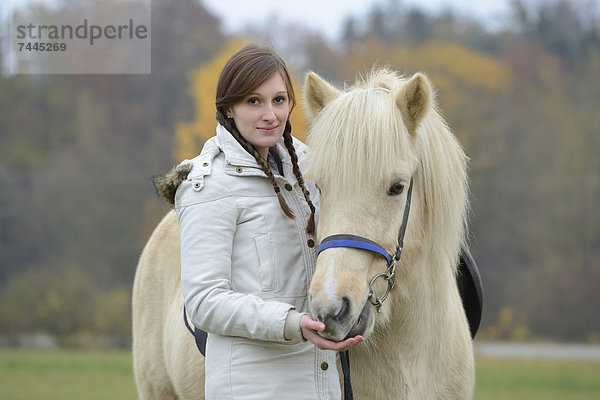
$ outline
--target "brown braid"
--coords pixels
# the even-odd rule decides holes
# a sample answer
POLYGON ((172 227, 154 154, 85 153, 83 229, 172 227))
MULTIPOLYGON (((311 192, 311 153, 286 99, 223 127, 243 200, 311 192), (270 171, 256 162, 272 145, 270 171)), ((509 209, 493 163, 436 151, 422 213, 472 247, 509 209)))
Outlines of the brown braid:
POLYGON ((303 192, 306 201, 310 209, 311 213, 306 229, 308 234, 315 234, 315 207, 312 202, 310 198, 310 194, 305 185, 304 181, 303 176, 298 165, 298 158, 295 149, 293 145, 293 140, 291 134, 291 126, 288 120, 283 136, 284 138, 284 143, 287 150, 290 156, 292 162, 293 170, 295 176, 303 192))
POLYGON ((242 146, 245 150, 253 156, 261 168, 262 171, 265 172, 271 183, 277 196, 280 206, 285 215, 294 220, 295 216, 280 192, 280 189, 275 180, 275 178, 271 169, 267 162, 262 158, 254 146, 245 139, 239 132, 233 122, 227 125, 226 127, 233 136, 242 146))

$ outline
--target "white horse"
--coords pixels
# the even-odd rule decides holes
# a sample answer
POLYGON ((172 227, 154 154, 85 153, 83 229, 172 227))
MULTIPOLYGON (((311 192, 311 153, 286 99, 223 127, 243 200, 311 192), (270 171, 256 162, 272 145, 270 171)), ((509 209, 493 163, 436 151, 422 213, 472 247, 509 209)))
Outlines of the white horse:
POLYGON ((334 235, 344 234, 353 236, 332 238, 344 242, 320 252, 310 290, 312 315, 326 322, 324 336, 337 340, 362 333, 366 341, 350 350, 350 361, 355 398, 360 399, 471 399, 474 383, 474 362, 470 332, 456 282, 456 268, 466 229, 467 197, 466 155, 434 106, 433 91, 427 78, 419 73, 408 80, 386 69, 375 71, 346 92, 341 92, 314 74, 308 74, 305 86, 305 96, 312 122, 308 143, 311 150, 310 174, 321 190, 320 216, 317 234, 322 246, 334 235), (407 229, 400 261, 393 265, 402 225, 407 229), (364 238, 371 240, 371 251, 353 248, 357 241, 363 247, 364 238), (392 260, 388 264, 384 256, 388 253, 392 260))
MULTIPOLYGON (((467 192, 464 152, 433 106, 432 91, 427 80, 421 75, 405 80, 383 69, 347 93, 342 93, 312 73, 307 76, 305 94, 313 122, 308 142, 313 146, 312 173, 322 192, 318 238, 340 233, 360 235, 380 243, 389 251, 394 249, 403 214, 408 182, 413 179, 414 191, 406 235, 406 246, 395 272, 395 284, 377 313, 368 298, 370 278, 387 270, 385 259, 375 253, 349 248, 332 248, 320 254, 311 288, 313 315, 326 320, 326 336, 339 340, 349 334, 364 334, 366 341, 350 351, 352 382, 356 399, 465 399, 471 397, 474 377, 472 346, 467 323, 455 281, 458 252, 464 235, 467 192)), ((204 399, 204 361, 183 321, 183 301, 180 284, 179 232, 175 213, 169 212, 157 227, 143 250, 136 272, 132 300, 134 373, 140 399, 204 399)), ((175 169, 159 182, 159 192, 172 203, 174 191, 190 170, 175 169)), ((371 299, 374 303, 389 287, 385 278, 375 280, 371 299)))

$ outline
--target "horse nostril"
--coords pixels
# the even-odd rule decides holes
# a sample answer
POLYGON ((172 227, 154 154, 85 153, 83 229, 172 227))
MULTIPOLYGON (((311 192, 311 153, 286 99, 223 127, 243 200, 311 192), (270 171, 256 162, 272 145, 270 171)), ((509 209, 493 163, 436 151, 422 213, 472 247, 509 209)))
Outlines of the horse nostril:
POLYGON ((343 296, 342 299, 342 305, 339 311, 335 316, 336 317, 333 317, 339 321, 341 321, 345 320, 350 312, 350 300, 347 296, 343 296))
POLYGON ((331 307, 327 309, 322 309, 318 311, 314 310, 313 314, 315 319, 321 322, 325 323, 334 321, 338 323, 341 322, 343 323, 349 317, 351 310, 351 301, 349 297, 345 296, 336 302, 339 307, 335 308, 331 307))

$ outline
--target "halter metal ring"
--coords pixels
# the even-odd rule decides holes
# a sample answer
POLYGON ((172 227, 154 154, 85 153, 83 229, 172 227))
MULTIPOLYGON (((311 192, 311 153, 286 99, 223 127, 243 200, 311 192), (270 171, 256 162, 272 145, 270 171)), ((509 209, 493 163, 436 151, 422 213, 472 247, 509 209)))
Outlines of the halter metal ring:
POLYGON ((385 272, 377 274, 372 278, 370 282, 369 287, 368 299, 371 304, 375 306, 378 312, 380 312, 380 309, 384 301, 385 301, 395 284, 395 271, 397 259, 393 259, 390 266, 385 272), (382 276, 388 283, 387 288, 384 294, 381 298, 375 296, 375 291, 373 287, 376 280, 382 276))

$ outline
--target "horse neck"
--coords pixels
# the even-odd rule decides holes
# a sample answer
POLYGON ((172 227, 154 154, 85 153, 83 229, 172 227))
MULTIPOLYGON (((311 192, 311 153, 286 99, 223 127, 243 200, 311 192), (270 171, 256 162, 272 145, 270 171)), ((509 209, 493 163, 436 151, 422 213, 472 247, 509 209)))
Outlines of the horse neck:
POLYGON ((393 311, 384 327, 378 328, 364 344, 351 350, 352 372, 357 375, 357 384, 360 388, 362 397, 384 399, 412 398, 408 393, 417 381, 426 386, 429 376, 423 377, 423 371, 432 371, 438 363, 443 348, 447 349, 455 331, 451 316, 454 301, 447 301, 452 291, 451 282, 453 275, 449 262, 443 263, 430 257, 419 257, 406 267, 414 269, 398 277, 389 302, 382 307, 391 307, 393 311), (446 267, 446 273, 435 273, 435 269, 439 270, 446 267), (372 382, 379 382, 376 388, 372 382))
POLYGON ((451 319, 452 311, 457 305, 457 293, 454 275, 450 259, 432 253, 426 254, 422 253, 408 258, 407 262, 401 266, 402 270, 398 274, 392 296, 390 296, 390 303, 383 306, 391 308, 388 320, 384 328, 374 333, 373 338, 378 344, 377 348, 384 352, 391 348, 398 348, 400 341, 403 345, 411 348, 428 347, 428 343, 439 340, 439 336, 446 334, 444 327, 451 319))

